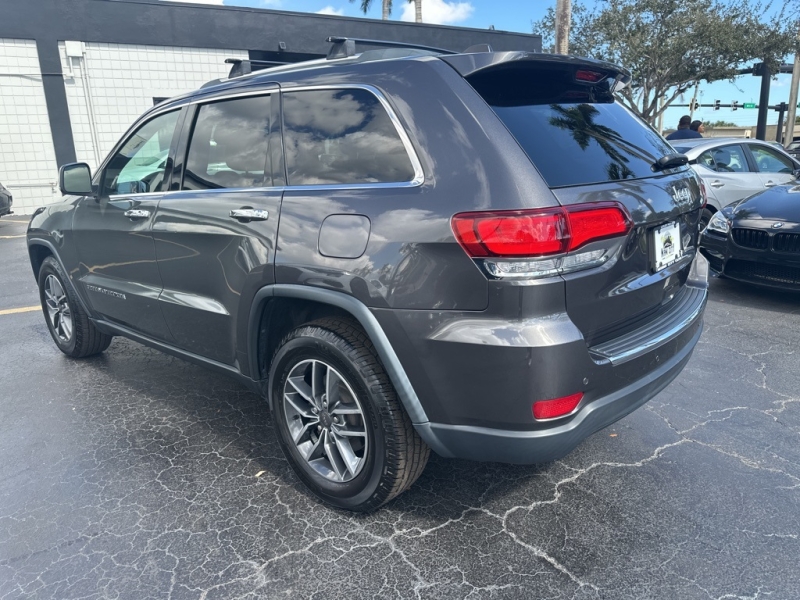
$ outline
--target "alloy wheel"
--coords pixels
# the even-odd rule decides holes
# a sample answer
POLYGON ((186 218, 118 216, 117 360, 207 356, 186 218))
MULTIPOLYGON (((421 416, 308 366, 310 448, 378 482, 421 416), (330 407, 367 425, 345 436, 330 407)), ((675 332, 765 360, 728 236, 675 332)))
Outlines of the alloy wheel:
POLYGON ((369 448, 365 416, 359 400, 346 380, 335 368, 323 361, 313 359, 302 361, 293 367, 284 385, 283 396, 284 413, 289 433, 299 453, 311 468, 326 479, 339 483, 345 483, 356 477, 364 466, 369 448))
POLYGON ((61 281, 53 274, 47 276, 44 287, 45 301, 47 312, 52 327, 59 339, 63 342, 69 342, 72 336, 73 330, 73 320, 67 296, 61 281))

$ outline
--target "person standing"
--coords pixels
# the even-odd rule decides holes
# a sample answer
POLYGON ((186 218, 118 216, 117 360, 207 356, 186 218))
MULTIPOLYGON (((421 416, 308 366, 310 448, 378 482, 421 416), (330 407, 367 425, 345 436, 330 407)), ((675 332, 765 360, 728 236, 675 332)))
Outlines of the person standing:
POLYGON ((703 122, 699 120, 695 120, 694 122, 693 120, 690 126, 690 130, 695 131, 701 135, 705 132, 703 122))
POLYGON ((697 131, 690 129, 692 122, 691 116, 685 115, 679 119, 678 129, 666 137, 667 141, 673 140, 699 138, 704 137, 697 131))

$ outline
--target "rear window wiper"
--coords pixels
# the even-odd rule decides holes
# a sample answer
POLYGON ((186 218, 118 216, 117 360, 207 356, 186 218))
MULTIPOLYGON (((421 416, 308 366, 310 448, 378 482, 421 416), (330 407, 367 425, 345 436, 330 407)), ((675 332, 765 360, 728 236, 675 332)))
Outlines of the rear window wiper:
POLYGON ((687 164, 689 161, 688 157, 684 154, 676 153, 672 153, 663 156, 654 163, 652 167, 654 171, 660 171, 671 168, 675 168, 687 164))

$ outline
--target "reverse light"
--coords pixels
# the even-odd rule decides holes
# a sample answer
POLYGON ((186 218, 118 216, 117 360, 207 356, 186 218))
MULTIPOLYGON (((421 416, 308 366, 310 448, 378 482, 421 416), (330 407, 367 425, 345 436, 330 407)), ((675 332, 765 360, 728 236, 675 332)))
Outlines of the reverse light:
POLYGON ((565 416, 573 412, 583 398, 583 393, 579 392, 574 394, 554 399, 537 401, 533 403, 532 410, 534 418, 538 420, 551 419, 565 416))

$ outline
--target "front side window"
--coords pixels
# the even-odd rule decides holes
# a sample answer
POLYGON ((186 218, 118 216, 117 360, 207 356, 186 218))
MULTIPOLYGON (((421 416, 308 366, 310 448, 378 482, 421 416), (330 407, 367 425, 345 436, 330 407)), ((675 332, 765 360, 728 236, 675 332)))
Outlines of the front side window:
POLYGON ((696 163, 702 165, 711 170, 716 170, 716 167, 711 150, 703 153, 699 156, 696 163))
POLYGON ((180 111, 176 110, 159 116, 147 122, 136 131, 110 159, 105 170, 103 180, 103 195, 134 194, 159 192, 166 189, 165 176, 170 145, 174 134, 180 111))
POLYGON ((757 165, 759 172, 768 173, 782 173, 791 174, 794 170, 794 165, 789 159, 773 149, 757 145, 751 145, 750 148, 757 165))
POLYGON ((228 188, 247 188, 271 185, 271 177, 267 174, 268 147, 270 124, 270 97, 266 95, 219 101, 199 107, 189 147, 182 189, 193 190, 228 188))
POLYGON ((382 104, 374 94, 362 89, 291 91, 283 94, 284 134, 284 145, 289 185, 348 184, 409 182, 414 179, 414 170, 399 134, 382 104))
POLYGON ((737 172, 741 173, 749 171, 744 152, 741 146, 737 145, 732 145, 717 148, 712 151, 716 172, 737 172))

